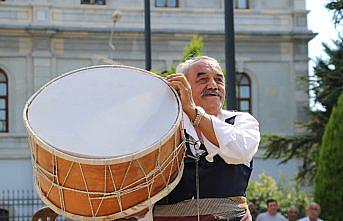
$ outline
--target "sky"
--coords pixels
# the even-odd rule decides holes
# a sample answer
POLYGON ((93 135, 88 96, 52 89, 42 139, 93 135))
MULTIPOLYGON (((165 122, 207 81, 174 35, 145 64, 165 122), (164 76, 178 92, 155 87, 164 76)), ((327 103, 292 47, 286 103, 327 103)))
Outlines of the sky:
POLYGON ((308 25, 309 29, 318 34, 314 39, 309 42, 309 57, 314 58, 321 55, 323 56, 321 42, 326 42, 330 44, 332 39, 338 39, 338 32, 341 32, 343 35, 343 29, 342 25, 335 28, 332 18, 333 13, 324 7, 330 1, 326 0, 306 0, 306 9, 310 11, 308 15, 308 25))
MULTIPOLYGON (((317 57, 327 58, 323 50, 322 42, 328 43, 326 44, 333 46, 332 39, 338 39, 338 33, 342 33, 340 34, 343 35, 343 25, 337 26, 335 27, 332 19, 333 17, 333 13, 324 7, 330 0, 306 0, 306 9, 310 11, 308 15, 308 28, 318 35, 308 43, 308 51, 310 60, 309 63, 309 75, 312 76, 313 74, 313 68, 315 65, 315 61, 317 57)), ((314 109, 324 109, 320 104, 314 104, 313 99, 310 99, 310 106, 314 109)), ((310 91, 310 96, 313 96, 311 92, 310 91)))

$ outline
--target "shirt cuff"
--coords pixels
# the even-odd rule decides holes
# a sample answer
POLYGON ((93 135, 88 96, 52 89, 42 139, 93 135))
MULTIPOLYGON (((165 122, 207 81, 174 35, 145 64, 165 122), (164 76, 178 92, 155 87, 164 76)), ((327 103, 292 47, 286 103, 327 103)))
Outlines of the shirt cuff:
POLYGON ((204 143, 205 146, 208 153, 208 155, 204 158, 209 162, 213 162, 214 160, 213 161, 214 156, 218 154, 219 152, 219 147, 218 147, 210 142, 203 134, 202 136, 204 143))

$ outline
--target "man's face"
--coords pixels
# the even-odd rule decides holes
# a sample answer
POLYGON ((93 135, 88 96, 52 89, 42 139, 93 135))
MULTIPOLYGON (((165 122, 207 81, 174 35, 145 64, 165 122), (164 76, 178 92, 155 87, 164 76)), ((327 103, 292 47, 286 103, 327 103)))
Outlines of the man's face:
POLYGON ((220 111, 225 100, 225 79, 220 67, 213 61, 208 59, 202 59, 192 64, 189 69, 186 77, 192 89, 192 93, 193 99, 196 105, 204 108, 207 113, 214 115, 219 115, 220 111))
POLYGON ((318 218, 320 213, 320 209, 318 205, 314 204, 312 204, 308 207, 307 212, 309 217, 313 219, 318 218))
POLYGON ((269 214, 274 215, 277 213, 278 207, 277 203, 275 202, 269 202, 267 206, 267 210, 269 214))
POLYGON ((298 210, 294 209, 290 209, 288 212, 288 219, 291 220, 295 220, 293 221, 297 220, 298 214, 298 210))

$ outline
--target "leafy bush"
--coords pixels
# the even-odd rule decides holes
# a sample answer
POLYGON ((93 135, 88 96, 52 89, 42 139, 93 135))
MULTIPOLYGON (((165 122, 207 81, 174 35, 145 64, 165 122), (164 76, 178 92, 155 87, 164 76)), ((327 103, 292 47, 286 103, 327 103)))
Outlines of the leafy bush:
POLYGON ((343 198, 343 160, 343 109, 343 92, 340 96, 336 107, 334 107, 325 130, 320 151, 319 158, 317 162, 318 167, 315 179, 315 200, 321 205, 321 217, 325 220, 343 220, 342 200, 343 198))
POLYGON ((252 201, 260 212, 266 211, 266 201, 271 198, 277 200, 280 211, 283 215, 287 214, 287 211, 290 206, 296 206, 299 210, 300 217, 305 215, 306 206, 312 201, 312 197, 306 191, 301 189, 294 181, 286 181, 281 178, 280 177, 277 183, 272 177, 267 175, 263 173, 260 176, 258 181, 251 180, 247 189, 247 197, 248 201, 252 201))

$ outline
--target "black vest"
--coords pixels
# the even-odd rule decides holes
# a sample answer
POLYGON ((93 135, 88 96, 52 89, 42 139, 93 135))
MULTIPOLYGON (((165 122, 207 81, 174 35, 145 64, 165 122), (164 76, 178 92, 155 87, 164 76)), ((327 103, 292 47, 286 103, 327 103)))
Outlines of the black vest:
MULTIPOLYGON (((207 151, 201 156, 199 162, 199 180, 200 198, 223 198, 235 196, 245 196, 246 190, 252 169, 252 161, 249 167, 243 164, 236 165, 232 164, 227 164, 218 154, 213 158, 214 162, 208 162, 205 158, 207 151)), ((159 201, 158 204, 171 204, 183 201, 189 199, 196 198, 196 189, 195 160, 189 157, 184 157, 184 171, 181 180, 174 190, 166 197, 159 201)), ((224 120, 230 124, 234 124, 235 116, 224 120)), ((186 153, 187 155, 192 154, 188 142, 186 153)), ((200 149, 206 150, 205 146, 201 143, 200 149)), ((186 138, 190 135, 186 134, 186 138)))

